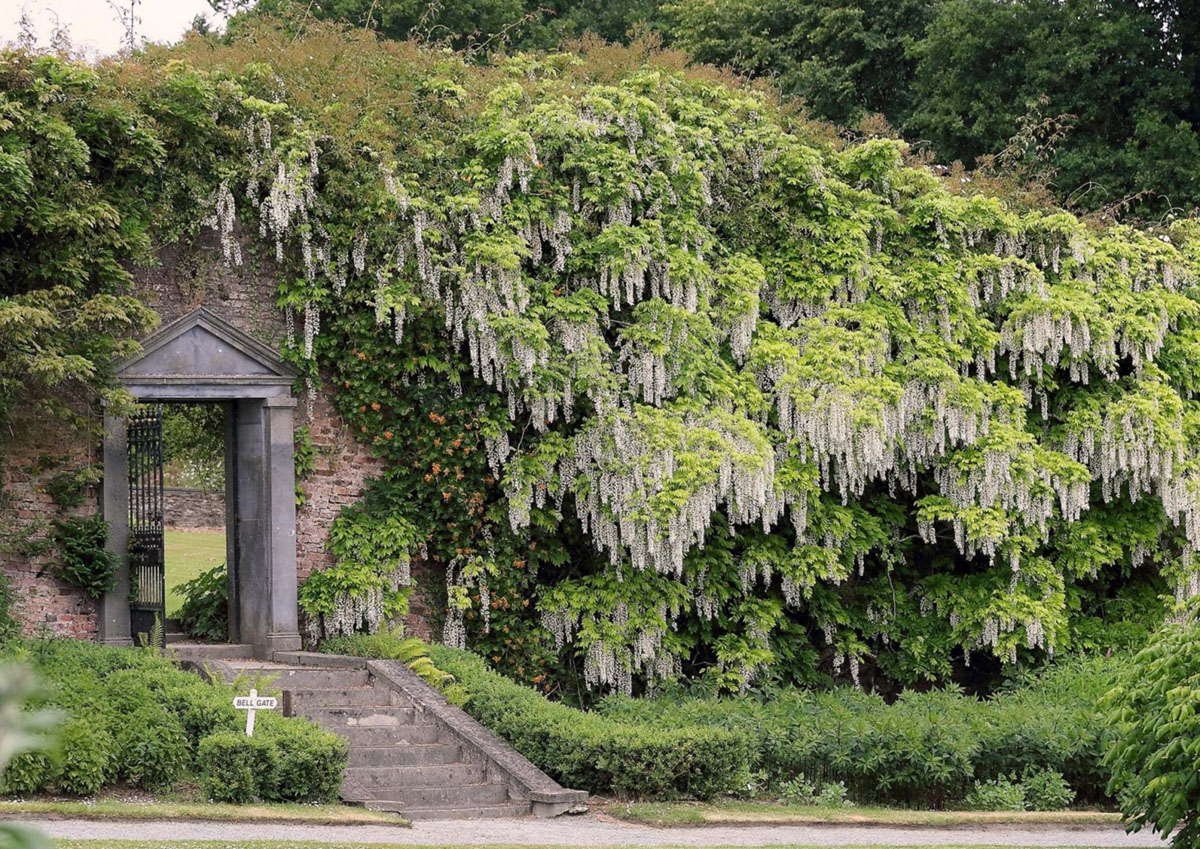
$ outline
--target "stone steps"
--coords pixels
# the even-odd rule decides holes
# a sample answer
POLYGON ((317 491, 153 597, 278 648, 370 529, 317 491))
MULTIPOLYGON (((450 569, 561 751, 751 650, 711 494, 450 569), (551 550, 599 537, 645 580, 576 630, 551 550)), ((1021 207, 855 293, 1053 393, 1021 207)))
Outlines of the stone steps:
POLYGON ((329 730, 345 738, 352 748, 359 747, 377 748, 383 746, 425 745, 444 742, 446 736, 438 727, 432 724, 425 725, 395 726, 355 726, 335 725, 327 726, 329 730))
POLYGON ((267 664, 249 663, 247 664, 228 664, 236 673, 257 678, 270 678, 269 689, 284 690, 345 689, 364 687, 369 683, 366 669, 293 668, 267 664))
POLYGON ((358 746, 350 748, 349 761, 349 768, 372 767, 439 766, 466 762, 460 746, 435 743, 380 747, 358 746))
MULTIPOLYGON (((372 803, 387 802, 400 806, 397 810, 410 809, 431 809, 446 810, 462 807, 485 807, 508 804, 516 800, 511 800, 507 786, 501 783, 480 783, 464 785, 399 787, 387 788, 359 788, 349 786, 343 789, 353 794, 354 798, 346 800, 372 803)), ((525 811, 529 812, 529 803, 525 801, 525 811)))
POLYGON ((458 806, 450 808, 415 808, 399 802, 380 800, 366 803, 366 807, 371 810, 400 813, 410 820, 464 820, 525 817, 531 815, 528 802, 513 802, 497 805, 475 806, 458 806))
POLYGON ((325 727, 404 727, 423 724, 417 711, 412 707, 351 705, 338 707, 331 706, 315 707, 307 707, 297 710, 297 714, 313 720, 325 727))
POLYGON ((350 767, 346 771, 346 785, 370 793, 372 798, 379 797, 381 791, 385 797, 399 788, 442 787, 488 784, 486 764, 453 763, 442 765, 350 767))
POLYGON ((222 662, 222 672, 228 681, 241 676, 267 680, 259 687, 265 693, 286 692, 284 702, 296 714, 310 719, 349 741, 349 760, 340 794, 343 800, 422 819, 463 819, 524 816, 531 814, 531 800, 514 797, 503 779, 490 779, 488 763, 477 754, 469 756, 455 736, 396 689, 372 681, 365 666, 334 662, 329 665, 272 663, 233 658, 222 662))
POLYGON ((168 653, 183 661, 189 661, 202 664, 207 661, 223 661, 248 657, 253 651, 253 647, 245 644, 212 644, 198 643, 188 640, 177 640, 173 641, 168 637, 168 653))
POLYGON ((411 707, 411 703, 399 694, 372 686, 360 686, 340 689, 292 689, 292 704, 297 709, 357 706, 381 707, 388 706, 411 707))
POLYGON ((258 688, 265 695, 283 694, 282 707, 294 715, 306 717, 349 742, 349 757, 341 791, 342 800, 377 810, 394 811, 413 819, 473 819, 555 815, 583 807, 587 794, 563 788, 444 699, 402 664, 300 652, 275 652, 274 662, 249 659, 249 653, 233 656, 224 649, 219 659, 192 665, 203 674, 260 681, 258 688))

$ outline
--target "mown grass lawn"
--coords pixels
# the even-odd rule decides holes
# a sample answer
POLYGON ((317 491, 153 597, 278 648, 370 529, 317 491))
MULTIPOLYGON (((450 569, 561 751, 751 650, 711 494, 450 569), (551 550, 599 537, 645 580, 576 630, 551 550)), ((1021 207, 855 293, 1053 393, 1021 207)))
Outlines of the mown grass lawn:
POLYGON ((1120 814, 1086 810, 1051 812, 932 811, 859 806, 843 807, 790 806, 764 802, 729 802, 709 803, 613 803, 603 809, 610 815, 628 821, 659 826, 682 826, 712 824, 759 824, 770 825, 832 823, 852 825, 945 826, 1001 824, 1026 825, 1073 825, 1120 824, 1120 814))
POLYGON ((176 616, 183 600, 178 591, 179 586, 191 580, 204 571, 224 562, 226 558, 226 545, 224 530, 176 530, 168 529, 165 534, 166 609, 168 617, 176 616))
MULTIPOLYGON (((297 841, 260 841, 256 840, 218 841, 140 841, 118 840, 60 840, 54 844, 61 849, 402 849, 411 849, 413 844, 347 843, 334 843, 297 841)), ((496 844, 467 847, 429 845, 423 849, 522 849, 521 845, 496 844)), ((938 846, 913 846, 906 849, 999 849, 999 847, 938 845, 938 846)), ((886 846, 868 845, 838 847, 840 849, 887 849, 886 846)), ((816 849, 816 847, 773 845, 769 849, 816 849)), ((539 846, 538 849, 577 849, 572 847, 539 846)), ((684 847, 656 847, 656 849, 684 849, 684 847)), ((707 849, 734 849, 734 847, 707 847, 707 849)), ((623 849, 618 846, 606 846, 605 849, 623 849)), ((1055 847, 1039 847, 1039 849, 1055 849, 1055 847)), ((1083 847, 1072 847, 1072 849, 1086 849, 1083 847)))
POLYGON ((178 801, 123 801, 108 799, 84 800, 0 800, 0 818, 47 818, 108 820, 115 819, 150 820, 171 819, 222 822, 242 821, 318 825, 407 825, 408 821, 394 813, 372 811, 349 805, 255 804, 243 805, 178 801))

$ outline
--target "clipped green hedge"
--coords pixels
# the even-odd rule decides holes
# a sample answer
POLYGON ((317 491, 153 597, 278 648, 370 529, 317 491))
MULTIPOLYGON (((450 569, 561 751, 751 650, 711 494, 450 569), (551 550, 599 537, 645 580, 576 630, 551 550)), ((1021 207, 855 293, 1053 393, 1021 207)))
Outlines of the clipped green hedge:
POLYGON ((214 798, 226 801, 248 801, 254 798, 285 801, 331 801, 336 799, 348 753, 344 741, 307 720, 264 714, 252 747, 274 766, 269 775, 257 778, 247 797, 242 762, 219 751, 220 742, 231 737, 243 740, 244 715, 232 707, 233 689, 206 681, 179 668, 174 662, 142 649, 106 647, 71 639, 13 641, 0 647, 0 656, 31 663, 45 690, 32 707, 54 706, 67 717, 59 732, 55 750, 18 755, 2 778, 3 793, 26 795, 43 791, 86 796, 119 782, 149 790, 164 790, 197 773, 214 798))
POLYGON ((597 710, 610 720, 665 728, 707 726, 742 734, 751 752, 750 767, 769 788, 776 790, 801 777, 813 782, 843 782, 853 800, 870 803, 933 806, 962 802, 978 781, 994 781, 1034 769, 1062 774, 1081 801, 1104 802, 1108 771, 1102 762, 1104 732, 1098 705, 1123 663, 1112 658, 1066 663, 1020 678, 987 700, 981 700, 952 689, 923 693, 907 692, 893 703, 849 687, 829 691, 779 690, 745 696, 713 698, 677 692, 650 699, 612 697, 601 702, 597 710))
POLYGON ((549 701, 536 692, 489 670, 479 656, 441 646, 430 646, 430 654, 436 666, 454 676, 467 695, 466 711, 565 786, 600 794, 644 798, 707 798, 735 791, 746 776, 750 749, 743 734, 697 724, 668 728, 631 721, 618 721, 549 701))
POLYGON ((198 759, 201 765, 201 783, 206 796, 214 801, 230 803, 247 803, 259 798, 265 798, 277 784, 278 758, 275 746, 261 735, 254 737, 231 731, 218 731, 204 738, 198 747, 198 759))

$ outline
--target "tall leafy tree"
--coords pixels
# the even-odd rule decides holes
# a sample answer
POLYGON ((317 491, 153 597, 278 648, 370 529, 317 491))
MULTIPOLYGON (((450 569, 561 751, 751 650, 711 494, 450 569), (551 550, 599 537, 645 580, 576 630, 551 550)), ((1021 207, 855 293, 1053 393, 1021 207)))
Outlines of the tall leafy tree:
POLYGON ((221 12, 240 11, 242 20, 259 15, 284 15, 300 21, 309 18, 367 27, 390 39, 403 40, 411 38, 447 42, 459 48, 479 46, 490 48, 554 48, 564 40, 592 33, 610 41, 624 41, 637 24, 657 25, 662 19, 658 0, 471 0, 463 2, 432 2, 428 0, 315 0, 311 3, 294 0, 209 0, 221 12))
POLYGON ((939 7, 925 36, 912 50, 917 63, 912 85, 913 112, 901 123, 911 137, 929 140, 940 158, 968 161, 1002 149, 1034 106, 1047 115, 1063 115, 1071 130, 1048 158, 1060 196, 1086 207, 1097 207, 1140 192, 1148 193, 1137 205, 1145 212, 1192 206, 1200 199, 1200 138, 1195 111, 1195 64, 1190 21, 1182 21, 1175 4, 1157 11, 1151 6, 1122 0, 1025 0, 1008 4, 986 0, 950 0, 939 7))
POLYGON ((168 160, 163 140, 182 113, 195 107, 180 89, 180 104, 157 107, 159 119, 104 85, 93 69, 20 50, 4 54, 0 67, 0 429, 10 425, 17 405, 74 420, 99 391, 114 397, 106 380, 114 360, 134 350, 127 337, 151 325, 155 316, 129 293, 129 263, 150 257, 149 223, 164 211, 158 204, 170 196, 175 184, 159 177, 168 160))
POLYGON ((802 98, 814 115, 834 122, 851 123, 866 113, 882 113, 895 123, 904 120, 910 111, 910 85, 914 64, 909 52, 923 36, 938 0, 698 0, 680 0, 666 7, 671 17, 670 32, 674 44, 692 53, 698 61, 731 66, 742 72, 773 77, 785 92, 802 98))
POLYGON ((218 5, 242 4, 257 14, 287 13, 368 26, 395 40, 417 35, 460 45, 550 48, 587 31, 611 40, 624 40, 638 23, 649 25, 698 60, 773 79, 786 94, 800 98, 814 117, 845 125, 876 112, 942 162, 960 160, 972 167, 979 158, 1003 153, 999 160, 1024 176, 1035 169, 1065 203, 1091 210, 1131 199, 1120 208, 1146 216, 1190 210, 1200 199, 1200 10, 1194 0, 768 0, 618 0, 614 3, 518 0, 470 0, 464 3, 430 3, 426 0, 258 0, 212 0, 218 5))

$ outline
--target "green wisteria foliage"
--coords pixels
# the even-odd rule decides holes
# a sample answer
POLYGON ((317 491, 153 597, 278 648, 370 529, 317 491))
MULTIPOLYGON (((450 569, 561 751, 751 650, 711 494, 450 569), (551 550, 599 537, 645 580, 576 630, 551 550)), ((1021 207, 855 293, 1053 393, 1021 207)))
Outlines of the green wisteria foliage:
POLYGON ((548 550, 560 553, 525 586, 524 634, 581 663, 588 687, 626 691, 702 668, 735 689, 767 676, 804 679, 817 670, 858 681, 866 669, 891 680, 937 679, 984 657, 1009 662, 1071 649, 1095 601, 1138 570, 1187 596, 1198 590, 1191 554, 1200 546, 1200 327, 1191 221, 1160 232, 1091 228, 1061 211, 1018 211, 993 198, 951 191, 928 171, 906 164, 903 145, 882 139, 844 147, 818 140, 761 94, 633 50, 590 57, 519 55, 488 67, 321 30, 296 42, 258 32, 253 63, 230 71, 228 54, 214 59, 219 120, 238 128, 241 150, 229 159, 207 211, 230 263, 243 262, 242 230, 257 231, 286 273, 280 288, 295 357, 391 464, 370 509, 402 512, 426 540, 418 553, 447 567, 446 642, 486 641, 515 570, 548 550), (326 53, 358 57, 358 98, 327 90, 326 53))

